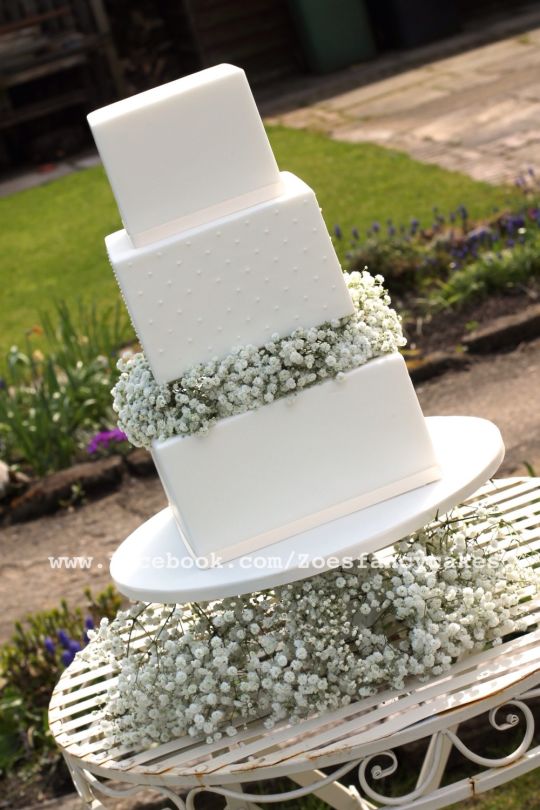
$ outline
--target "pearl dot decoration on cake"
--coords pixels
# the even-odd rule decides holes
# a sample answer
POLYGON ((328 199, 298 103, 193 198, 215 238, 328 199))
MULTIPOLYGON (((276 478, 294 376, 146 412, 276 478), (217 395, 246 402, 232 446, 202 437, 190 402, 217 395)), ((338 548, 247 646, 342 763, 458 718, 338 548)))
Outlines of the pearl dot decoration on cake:
POLYGON ((212 354, 225 355, 235 343, 260 345, 268 338, 263 323, 270 320, 273 330, 283 334, 289 333, 301 323, 306 326, 319 324, 327 317, 342 317, 352 313, 353 308, 336 258, 324 271, 320 256, 328 254, 331 243, 322 221, 314 195, 297 177, 283 173, 283 195, 272 203, 256 206, 248 218, 240 213, 220 225, 219 251, 215 225, 193 229, 163 250, 163 258, 158 261, 155 247, 134 250, 120 233, 107 238, 109 253, 140 341, 156 378, 163 382, 174 379, 188 367, 209 358, 207 344, 196 320, 200 314, 206 324, 227 322, 227 327, 217 335, 212 354), (171 283, 171 264, 184 260, 176 269, 185 271, 185 286, 171 283), (320 290, 304 301, 303 296, 314 272, 320 275, 320 290), (148 317, 154 317, 158 299, 164 300, 152 330, 146 327, 148 317), (250 307, 263 284, 264 290, 254 319, 250 307), (291 217, 299 220, 295 239, 289 239, 291 217), (187 347, 187 335, 198 336, 180 355, 176 348, 179 344, 187 347), (289 287, 290 304, 282 307, 284 286, 289 287), (332 295, 332 308, 323 311, 322 305, 332 295), (313 244, 314 252, 302 253, 302 245, 313 244), (176 311, 180 305, 186 316, 179 322, 176 311), (227 316, 227 307, 234 304, 234 317, 227 316), (283 215, 274 219, 272 210, 278 207, 283 215), (195 262, 187 261, 187 242, 195 262), (173 339, 167 332, 173 321, 175 325, 173 339), (211 287, 218 285, 220 294, 213 295, 211 287), (272 227, 268 227, 268 214, 272 215, 272 227), (311 202, 306 208, 301 201, 305 198, 311 202), (153 279, 146 276, 146 270, 152 271, 153 279), (264 228, 265 250, 261 250, 264 228), (333 283, 340 292, 331 293, 333 283), (157 349, 168 346, 163 355, 157 349), (294 318, 295 314, 301 314, 300 323, 294 318))

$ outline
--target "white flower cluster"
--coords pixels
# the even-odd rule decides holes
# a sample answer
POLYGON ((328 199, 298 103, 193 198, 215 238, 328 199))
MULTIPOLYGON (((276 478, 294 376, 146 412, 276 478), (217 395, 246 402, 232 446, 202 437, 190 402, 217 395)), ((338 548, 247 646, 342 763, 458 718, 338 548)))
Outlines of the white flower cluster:
POLYGON ((134 605, 109 624, 104 620, 86 649, 78 654, 92 666, 110 663, 118 676, 104 698, 99 723, 112 745, 147 746, 186 734, 211 741, 232 735, 248 720, 264 717, 268 728, 281 719, 291 721, 342 706, 387 687, 405 689, 405 679, 413 675, 423 680, 446 672, 452 663, 473 650, 499 643, 505 635, 525 629, 515 617, 516 607, 525 592, 538 594, 540 578, 532 567, 523 565, 512 550, 515 535, 503 522, 480 509, 472 518, 457 510, 397 544, 390 556, 375 556, 272 591, 200 605, 134 605))
POLYGON ((141 352, 119 362, 120 377, 113 391, 113 406, 118 415, 118 425, 135 446, 150 447, 152 440, 203 432, 219 419, 251 410, 329 378, 333 378, 362 365, 374 357, 395 351, 405 343, 398 318, 382 285, 383 278, 365 272, 346 275, 346 279, 356 310, 354 315, 310 329, 300 328, 284 339, 275 333, 264 347, 245 346, 233 348, 229 355, 191 368, 175 383, 157 384, 146 359, 141 352))

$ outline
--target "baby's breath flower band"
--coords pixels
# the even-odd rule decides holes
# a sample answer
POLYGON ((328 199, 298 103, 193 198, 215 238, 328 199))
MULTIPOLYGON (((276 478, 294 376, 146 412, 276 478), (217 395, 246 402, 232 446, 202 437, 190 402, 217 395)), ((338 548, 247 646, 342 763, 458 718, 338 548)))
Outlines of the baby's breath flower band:
POLYGON ((367 271, 344 274, 355 308, 353 315, 312 328, 299 328, 283 339, 275 333, 263 347, 245 346, 233 348, 229 355, 191 368, 173 383, 157 384, 144 354, 138 353, 119 361, 120 377, 113 391, 113 406, 118 415, 118 425, 133 445, 149 448, 153 440, 204 432, 219 419, 249 411, 331 378, 336 378, 378 356, 397 351, 405 343, 398 315, 390 306, 390 299, 383 286, 383 276, 372 277, 367 271))

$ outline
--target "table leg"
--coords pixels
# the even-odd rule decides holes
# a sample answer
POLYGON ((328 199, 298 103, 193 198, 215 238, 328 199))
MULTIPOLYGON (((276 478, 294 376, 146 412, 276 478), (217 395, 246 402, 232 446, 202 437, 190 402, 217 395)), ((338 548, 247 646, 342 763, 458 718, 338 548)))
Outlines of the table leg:
POLYGON ((72 766, 68 758, 64 757, 67 766, 71 776, 74 785, 79 796, 87 809, 88 810, 106 810, 103 804, 96 797, 90 787, 81 770, 72 766))
MULTIPOLYGON (((417 789, 422 784, 425 788, 426 792, 439 789, 453 745, 450 739, 444 735, 439 742, 439 755, 436 768, 432 773, 428 783, 423 782, 428 776, 431 769, 437 743, 437 737, 433 736, 430 740, 424 759, 416 784, 417 789)), ((459 723, 448 729, 454 733, 458 733, 459 723)))

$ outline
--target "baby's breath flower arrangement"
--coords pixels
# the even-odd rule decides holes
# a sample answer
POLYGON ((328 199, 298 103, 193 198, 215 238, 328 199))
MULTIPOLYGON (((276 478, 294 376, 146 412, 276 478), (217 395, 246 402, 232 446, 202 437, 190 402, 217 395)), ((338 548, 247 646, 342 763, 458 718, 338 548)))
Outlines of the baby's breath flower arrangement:
POLYGON ((99 723, 112 745, 147 746, 184 735, 215 741, 226 735, 233 736, 244 723, 261 717, 269 728, 281 719, 291 721, 340 707, 384 688, 406 689, 406 679, 413 676, 422 680, 445 673, 456 660, 475 650, 500 643, 505 635, 526 629, 517 617, 516 606, 524 594, 537 595, 540 583, 539 574, 515 555, 516 533, 499 518, 480 507, 474 514, 457 509, 397 544, 387 556, 373 556, 275 590, 198 605, 134 605, 109 624, 104 620, 87 648, 78 655, 95 667, 107 662, 119 676, 104 697, 99 723))
POLYGON ((228 356, 194 366, 173 383, 158 384, 143 353, 119 360, 120 377, 113 391, 113 406, 118 415, 118 425, 132 444, 148 448, 153 440, 204 432, 219 419, 251 410, 330 378, 338 378, 344 373, 360 366, 375 357, 396 351, 405 344, 398 316, 390 306, 390 300, 382 284, 383 278, 364 271, 345 275, 355 307, 355 314, 314 328, 296 330, 289 336, 282 338, 276 334, 263 347, 245 346, 233 348, 228 356))

